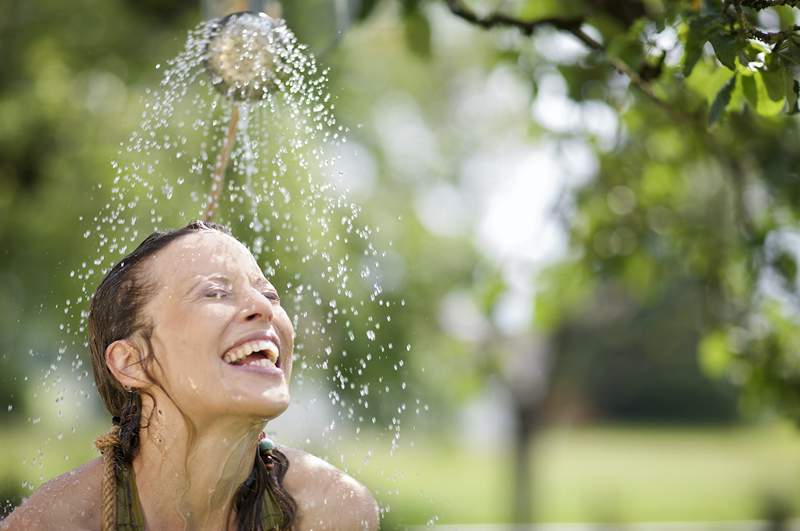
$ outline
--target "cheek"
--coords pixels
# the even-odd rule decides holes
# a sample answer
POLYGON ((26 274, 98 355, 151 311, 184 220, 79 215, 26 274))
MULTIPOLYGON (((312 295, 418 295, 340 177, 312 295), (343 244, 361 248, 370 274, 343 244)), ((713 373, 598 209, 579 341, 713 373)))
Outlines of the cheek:
POLYGON ((277 323, 280 328, 279 331, 284 349, 288 353, 283 364, 284 369, 288 372, 287 376, 291 376, 292 359, 294 344, 294 329, 292 325, 291 320, 283 308, 282 307, 277 315, 277 323))
POLYGON ((220 343, 222 334, 234 311, 231 306, 223 303, 205 304, 186 305, 170 313, 162 322, 161 335, 168 352, 178 358, 188 358, 189 361, 197 359, 198 354, 210 351, 216 352, 221 347, 220 343))

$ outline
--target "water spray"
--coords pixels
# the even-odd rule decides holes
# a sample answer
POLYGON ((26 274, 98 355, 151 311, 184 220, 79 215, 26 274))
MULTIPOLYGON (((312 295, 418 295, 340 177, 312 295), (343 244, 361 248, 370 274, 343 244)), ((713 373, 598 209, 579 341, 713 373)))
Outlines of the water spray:
POLYGON ((284 26, 283 20, 273 18, 265 13, 244 11, 230 14, 211 24, 212 30, 206 49, 206 67, 211 77, 212 85, 233 102, 227 133, 215 165, 209 198, 204 218, 207 222, 213 219, 224 183, 225 174, 234 145, 239 117, 238 102, 263 100, 277 88, 276 82, 278 78, 276 55, 280 54, 279 41, 274 34, 284 26))

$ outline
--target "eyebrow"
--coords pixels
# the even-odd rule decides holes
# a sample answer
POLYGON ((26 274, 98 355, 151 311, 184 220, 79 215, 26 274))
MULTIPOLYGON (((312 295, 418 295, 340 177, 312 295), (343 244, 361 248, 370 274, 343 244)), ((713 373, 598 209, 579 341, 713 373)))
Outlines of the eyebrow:
MULTIPOLYGON (((198 285, 206 281, 213 280, 223 281, 228 284, 233 284, 233 283, 230 277, 221 273, 215 273, 210 275, 200 276, 197 281, 192 283, 186 293, 187 295, 194 291, 198 285)), ((274 291, 277 293, 277 290, 273 284, 264 276, 260 277, 254 277, 250 279, 251 284, 255 286, 261 286, 274 291)))
POLYGON ((277 290, 275 287, 266 277, 262 276, 263 277, 255 277, 251 279, 251 284, 255 286, 262 286, 269 289, 273 290, 277 292, 277 290))
POLYGON ((227 276, 223 274, 219 273, 215 273, 210 275, 202 276, 195 282, 192 283, 186 293, 187 295, 194 291, 198 285, 205 281, 214 280, 220 280, 229 284, 232 284, 231 279, 227 276))

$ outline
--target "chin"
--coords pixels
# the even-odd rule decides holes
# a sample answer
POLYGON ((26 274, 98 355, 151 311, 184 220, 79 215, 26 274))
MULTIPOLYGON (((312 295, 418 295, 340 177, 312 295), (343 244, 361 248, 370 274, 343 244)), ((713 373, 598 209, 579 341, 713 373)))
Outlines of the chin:
POLYGON ((272 419, 284 413, 289 406, 290 402, 290 396, 288 390, 272 390, 263 396, 262 399, 261 404, 259 404, 260 415, 268 419, 272 419))

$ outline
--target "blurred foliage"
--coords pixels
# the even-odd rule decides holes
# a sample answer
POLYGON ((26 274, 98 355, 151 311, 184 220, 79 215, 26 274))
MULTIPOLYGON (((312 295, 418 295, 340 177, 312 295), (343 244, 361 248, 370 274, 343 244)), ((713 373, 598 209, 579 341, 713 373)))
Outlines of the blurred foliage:
MULTIPOLYGON (((701 352, 699 363, 712 374, 725 375, 746 390, 748 400, 769 403, 800 419, 797 340, 797 206, 797 105, 798 11, 794 2, 748 1, 624 2, 585 1, 575 5, 540 2, 519 2, 519 9, 452 0, 446 2, 453 14, 477 26, 515 28, 527 36, 549 28, 578 39, 588 50, 574 59, 553 58, 572 99, 580 104, 602 101, 617 110, 620 124, 611 145, 594 142, 600 168, 596 177, 576 191, 576 215, 565 220, 571 235, 572 257, 544 278, 555 284, 542 291, 537 300, 538 323, 557 337, 573 337, 586 313, 596 317, 608 312, 606 297, 616 292, 624 309, 612 314, 634 329, 639 312, 658 311, 641 332, 666 357, 669 343, 701 352), (591 278, 577 297, 563 297, 577 277, 591 278), (671 330, 659 323, 678 312, 684 326, 671 330), (674 307, 668 303, 677 291, 692 294, 674 307)), ((617 352, 631 351, 630 363, 643 351, 642 340, 621 330, 617 352)), ((519 65, 527 58, 524 43, 515 50, 519 65)), ((559 356, 581 351, 580 346, 563 346, 559 356)), ((647 372, 649 381, 659 380, 656 363, 647 372)), ((602 338, 611 332, 607 325, 593 337, 602 338)), ((582 384, 599 381, 595 371, 582 384)), ((546 55, 537 58, 538 65, 549 60, 546 55)), ((597 344, 585 342, 592 353, 597 344)))
MULTIPOLYGON (((329 1, 285 1, 286 18, 330 70, 332 99, 368 176, 353 189, 354 200, 364 206, 362 221, 382 230, 376 238, 394 282, 385 294, 397 310, 383 327, 381 348, 366 341, 367 318, 353 323, 354 340, 338 329, 330 331, 337 353, 328 370, 354 374, 364 354, 386 347, 362 376, 387 390, 370 408, 386 427, 388 419, 412 417, 409 430, 450 429, 459 421, 454 411, 499 380, 513 409, 542 401, 533 417, 571 415, 583 420, 603 418, 645 421, 727 421, 736 417, 733 384, 742 389, 746 406, 772 405, 796 420, 800 417, 799 289, 800 191, 797 104, 800 55, 796 3, 752 0, 702 1, 520 0, 516 1, 394 0, 349 2, 344 16, 329 1), (520 276, 508 259, 491 255, 478 235, 487 194, 511 178, 501 147, 546 143, 557 146, 559 158, 569 163, 587 158, 580 147, 589 147, 593 171, 579 183, 563 183, 564 197, 553 209, 569 238, 566 252, 548 266, 524 268, 532 313, 522 330, 506 331, 500 315, 520 276), (421 204, 443 187, 457 197, 467 220, 450 232, 424 216, 421 204), (460 337, 443 324, 446 304, 456 307, 469 333, 460 337), (471 188, 476 154, 501 153, 480 169, 491 186, 471 188), (558 106, 559 124, 536 115, 540 104, 558 106), (543 361, 536 339, 547 345, 543 361)), ((159 84, 155 65, 177 54, 186 31, 200 19, 199 2, 98 0, 10 2, 0 21, 0 339, 0 421, 34 415, 34 386, 56 358, 61 328, 75 328, 64 315, 64 301, 76 297, 78 286, 68 273, 98 252, 79 232, 110 198, 111 160, 139 119, 146 89, 159 84)), ((360 391, 330 377, 328 391, 356 400, 360 391)), ((182 224, 186 215, 177 208, 163 212, 164 224, 182 224)), ((461 462, 438 468, 440 480, 464 470, 461 462)), ((360 257, 363 249, 354 241, 338 250, 360 257)), ((362 316, 381 314, 383 309, 367 304, 362 316)), ((417 496, 413 486, 403 486, 403 495, 417 496)), ((234 221, 237 234, 255 237, 234 221)), ((87 367, 69 359, 78 375, 87 367)))
MULTIPOLYGON (((461 186, 460 163, 506 129, 531 142, 547 137, 564 146, 577 139, 588 143, 599 166, 595 176, 569 192, 573 206, 561 213, 571 241, 568 256, 533 278, 534 317, 527 333, 548 336, 554 349, 549 401, 558 410, 558 397, 574 396, 590 416, 643 419, 730 419, 733 414, 730 387, 703 379, 699 371, 724 377, 795 415, 800 414, 800 357, 796 354, 797 238, 797 87, 798 41, 794 6, 751 1, 611 2, 603 0, 491 2, 383 1, 349 2, 350 14, 339 21, 328 3, 286 3, 285 13, 306 41, 318 30, 324 65, 329 66, 338 114, 375 163, 377 184, 362 196, 365 223, 382 229, 401 278, 389 297, 403 309, 383 331, 396 351, 413 344, 403 372, 388 355, 367 369, 369 378, 399 387, 403 378, 425 390, 444 420, 456 406, 481 390, 489 374, 508 375, 512 348, 502 341, 495 314, 512 287, 498 262, 486 255, 468 229, 455 237, 436 234, 421 222, 415 204, 434 181, 461 186), (535 104, 547 76, 560 78, 569 101, 578 106, 604 104, 618 120, 611 139, 592 131, 592 124, 557 130, 523 115, 524 128, 508 125, 471 132, 450 123, 460 117, 451 100, 470 76, 485 76, 510 69, 535 104), (387 149, 376 113, 407 96, 429 131, 440 156, 416 179, 405 176, 387 149), (464 291, 489 325, 489 339, 477 343, 444 334, 437 316, 444 297, 464 291), (572 55, 564 54, 554 34, 568 37, 572 55)), ((0 189, 0 345, 2 418, 26 414, 24 375, 53 358, 63 301, 74 296, 75 284, 65 273, 96 251, 76 233, 76 219, 90 219, 109 198, 102 185, 111 182, 110 159, 137 122, 144 90, 159 82, 152 65, 176 54, 185 31, 200 18, 196 2, 40 1, 11 3, 0 25, 0 189)), ((382 418, 392 417, 407 393, 394 389, 397 399, 378 403, 382 418)), ((358 322, 354 349, 362 354, 372 347, 363 339, 368 322, 358 322)), ((177 224, 178 211, 165 217, 177 224)), ((409 403, 407 413, 423 406, 409 403)))
POLYGON ((558 355, 554 370, 554 387, 550 400, 564 402, 566 397, 580 397, 574 415, 584 418, 606 417, 650 423, 655 419, 677 423, 732 421, 738 416, 733 390, 722 382, 709 382, 697 368, 696 359, 685 354, 693 352, 701 335, 703 286, 692 280, 675 279, 676 284, 667 286, 651 300, 640 302, 632 301, 629 290, 613 285, 606 286, 588 302, 577 316, 560 327, 556 340, 558 355))
POLYGON ((87 193, 95 184, 110 181, 109 163, 125 129, 134 125, 137 111, 125 104, 141 96, 136 84, 154 82, 145 72, 152 70, 152 57, 177 48, 173 25, 187 25, 196 14, 196 6, 186 2, 71 2, 14 2, 7 5, 0 26, 0 113, 3 117, 0 133, 0 276, 0 400, 4 419, 25 414, 35 367, 47 366, 54 360, 64 301, 76 297, 76 286, 66 273, 94 252, 75 230, 79 217, 91 217, 102 200, 87 193))
MULTIPOLYGON (((574 249, 581 255, 578 261, 600 286, 609 285, 648 306, 663 300, 680 285, 697 285, 695 297, 662 316, 696 313, 688 326, 705 339, 700 342, 701 362, 710 374, 725 375, 748 391, 750 398, 764 399, 798 419, 797 359, 796 264, 798 248, 794 239, 797 221, 796 147, 797 121, 791 116, 796 110, 795 64, 791 60, 796 40, 793 27, 796 13, 790 6, 754 8, 746 2, 702 2, 676 8, 677 2, 647 17, 636 37, 647 54, 661 56, 674 52, 651 44, 656 31, 672 27, 679 37, 674 46, 683 50, 681 62, 667 63, 651 86, 659 101, 626 93, 620 98, 605 98, 620 110, 622 133, 612 151, 599 150, 601 168, 598 177, 577 193, 578 213, 570 224, 574 249), (769 33, 762 24, 778 25, 769 33), (704 125, 701 114, 705 112, 710 128, 704 125)), ((647 326, 648 335, 659 328, 647 326)), ((581 92, 571 85, 571 95, 581 92)))

